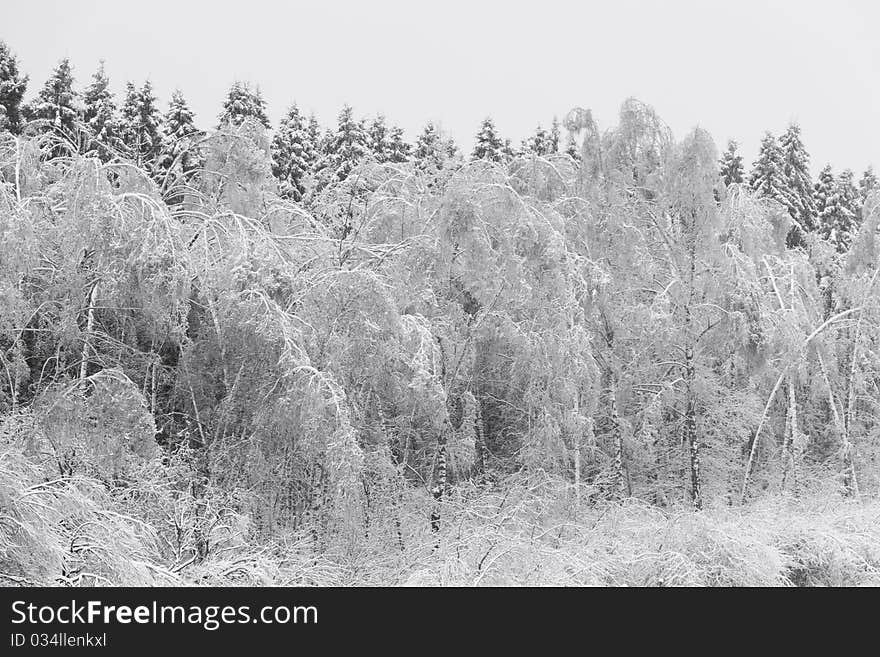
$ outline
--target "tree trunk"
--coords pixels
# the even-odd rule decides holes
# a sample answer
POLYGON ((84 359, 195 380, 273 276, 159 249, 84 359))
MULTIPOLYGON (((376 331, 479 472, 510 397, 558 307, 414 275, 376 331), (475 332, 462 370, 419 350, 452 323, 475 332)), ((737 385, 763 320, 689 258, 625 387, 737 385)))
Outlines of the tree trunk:
POLYGON ((695 376, 695 370, 693 348, 687 347, 685 355, 685 372, 686 376, 685 409, 683 429, 683 443, 688 450, 689 457, 691 488, 691 500, 695 510, 701 510, 703 505, 701 486, 700 459, 699 444, 697 435, 696 416, 696 399, 693 387, 695 376))
POLYGON ((435 502, 431 515, 431 529, 432 533, 438 534, 438 545, 439 543, 439 532, 441 528, 441 507, 444 495, 448 484, 447 475, 447 449, 449 424, 447 419, 438 437, 438 459, 434 486, 431 491, 435 502))
POLYGON ((87 321, 83 344, 82 355, 80 365, 80 372, 79 376, 80 380, 84 380, 88 374, 90 343, 91 336, 94 330, 95 316, 95 306, 97 298, 98 288, 98 282, 94 282, 89 298, 89 305, 87 313, 87 321))

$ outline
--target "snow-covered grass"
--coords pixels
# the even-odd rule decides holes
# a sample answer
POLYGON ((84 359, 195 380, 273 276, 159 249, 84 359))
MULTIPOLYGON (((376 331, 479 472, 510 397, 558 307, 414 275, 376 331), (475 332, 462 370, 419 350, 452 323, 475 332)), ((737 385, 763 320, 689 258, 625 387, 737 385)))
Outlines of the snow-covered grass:
POLYGON ((582 489, 579 502, 571 486, 547 476, 515 477, 485 490, 461 484, 442 505, 442 531, 432 534, 428 517, 433 500, 419 490, 381 502, 382 512, 369 514, 375 520, 366 528, 356 505, 334 522, 323 522, 277 538, 243 540, 208 553, 206 559, 172 562, 156 538, 167 530, 124 515, 121 506, 96 482, 81 479, 42 481, 24 458, 8 451, 0 456, 0 581, 4 585, 68 585, 87 584, 160 585, 175 584, 213 585, 472 586, 839 586, 880 585, 880 501, 873 499, 767 497, 744 508, 722 507, 695 513, 687 507, 661 509, 633 499, 622 503, 596 502, 588 488, 582 489))

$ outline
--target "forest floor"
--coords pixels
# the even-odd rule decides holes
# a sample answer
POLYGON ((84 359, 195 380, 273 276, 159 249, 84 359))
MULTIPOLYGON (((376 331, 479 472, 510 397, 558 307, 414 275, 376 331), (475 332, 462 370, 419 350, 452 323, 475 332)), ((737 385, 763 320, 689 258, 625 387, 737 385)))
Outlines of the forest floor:
POLYGON ((880 500, 796 499, 784 496, 766 497, 745 507, 724 507, 698 512, 686 507, 662 509, 636 500, 598 505, 573 499, 569 488, 550 479, 493 490, 458 492, 444 505, 441 532, 432 534, 425 512, 425 500, 402 503, 398 513, 392 512, 370 531, 341 532, 317 559, 307 539, 287 550, 287 564, 271 578, 293 584, 337 585, 470 586, 876 586, 880 585, 880 500))
POLYGON ((258 531, 253 520, 241 515, 217 516, 205 558, 196 559, 192 548, 173 550, 173 543, 185 534, 193 498, 180 495, 150 508, 134 504, 130 488, 111 489, 93 480, 70 478, 46 479, 13 452, 0 452, 0 585, 58 585, 105 584, 139 586, 186 585, 353 586, 880 586, 880 499, 866 495, 856 500, 825 492, 795 497, 769 493, 743 506, 720 506, 697 512, 684 505, 662 508, 634 499, 618 503, 597 501, 596 491, 584 486, 578 496, 570 484, 546 475, 512 476, 488 488, 461 483, 452 488, 440 507, 439 531, 433 531, 429 518, 435 502, 426 491, 409 487, 380 497, 375 492, 368 508, 358 496, 336 504, 333 515, 293 530, 258 531))

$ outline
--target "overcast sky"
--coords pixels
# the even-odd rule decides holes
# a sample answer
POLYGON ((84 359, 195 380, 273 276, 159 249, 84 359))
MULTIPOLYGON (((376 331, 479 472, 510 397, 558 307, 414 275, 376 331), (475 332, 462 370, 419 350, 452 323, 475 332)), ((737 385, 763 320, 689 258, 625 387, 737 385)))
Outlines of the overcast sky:
POLYGON ((747 163, 752 163, 763 131, 781 132, 791 120, 799 121, 815 172, 826 162, 860 171, 872 162, 880 166, 880 8, 872 0, 821 1, 608 0, 604 2, 541 0, 526 2, 383 0, 297 2, 156 0, 140 2, 108 1, 32 0, 3 3, 0 36, 18 54, 22 68, 31 75, 30 95, 41 85, 59 58, 70 56, 79 85, 84 86, 103 57, 117 93, 127 80, 151 79, 164 107, 174 87, 181 88, 203 127, 213 126, 226 90, 234 79, 249 80, 261 86, 274 124, 292 100, 330 125, 344 102, 352 104, 359 116, 383 112, 413 137, 428 119, 439 121, 468 153, 482 117, 491 114, 503 135, 519 143, 539 122, 545 124, 577 105, 591 109, 602 127, 613 126, 620 103, 631 95, 653 105, 679 138, 698 124, 712 132, 720 151, 729 137, 740 141, 747 163))

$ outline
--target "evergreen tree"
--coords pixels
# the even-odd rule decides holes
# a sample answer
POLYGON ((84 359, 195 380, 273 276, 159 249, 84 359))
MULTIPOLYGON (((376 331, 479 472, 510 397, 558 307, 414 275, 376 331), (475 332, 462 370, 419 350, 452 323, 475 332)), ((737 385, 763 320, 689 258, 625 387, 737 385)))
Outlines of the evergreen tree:
POLYGON ((850 169, 845 169, 840 175, 838 182, 838 187, 840 195, 841 203, 848 215, 851 216, 857 225, 852 226, 851 231, 857 230, 860 224, 861 212, 861 197, 856 184, 854 172, 850 169))
POLYGON ((403 134, 403 129, 398 126, 392 126, 389 132, 387 157, 387 161, 391 163, 402 163, 408 161, 410 157, 411 149, 410 144, 405 141, 403 134))
POLYGON ((744 173, 742 157, 738 152, 738 143, 734 140, 729 140, 727 149, 720 160, 720 176, 726 187, 732 184, 744 183, 744 173))
POLYGON ((826 165, 821 171, 814 187, 814 195, 816 203, 818 231, 823 238, 833 243, 839 252, 845 252, 849 247, 855 224, 855 217, 845 197, 853 193, 843 189, 847 176, 835 177, 830 166, 826 165))
POLYGON ((497 133, 494 123, 490 116, 482 121, 482 125, 476 137, 476 142, 471 158, 475 160, 484 159, 494 162, 500 162, 504 161, 505 157, 504 151, 505 147, 505 143, 497 133))
POLYGON ((340 181, 345 180, 362 159, 369 154, 368 137, 362 123, 354 119, 352 108, 346 104, 341 111, 338 118, 336 131, 330 135, 326 142, 320 168, 329 171, 340 181))
POLYGON ((301 201, 306 191, 305 184, 307 176, 311 174, 314 168, 317 156, 316 144, 305 119, 301 114, 296 104, 293 104, 281 121, 279 128, 273 139, 271 148, 273 173, 278 180, 282 195, 295 201, 301 201))
POLYGON ((163 149, 161 159, 161 167, 164 172, 176 177, 185 176, 191 172, 203 166, 203 156, 196 144, 203 134, 195 125, 193 114, 180 90, 175 90, 172 95, 169 106, 164 118, 163 135, 163 149))
POLYGON ((560 144, 560 124, 558 118, 554 116, 551 124, 551 128, 548 137, 549 154, 555 154, 559 152, 560 144))
POLYGON ((74 79, 69 59, 64 58, 58 64, 36 98, 27 109, 28 119, 33 120, 44 120, 50 122, 52 126, 72 135, 76 122, 80 116, 77 93, 73 88, 74 79))
POLYGON ((813 196, 813 185, 809 171, 809 158, 800 136, 800 127, 792 123, 780 139, 780 145, 783 156, 783 169, 785 204, 790 215, 797 223, 789 236, 790 246, 796 246, 802 243, 802 236, 797 225, 807 232, 815 229, 816 206, 813 196))
POLYGON ((817 213, 817 221, 821 230, 826 225, 825 218, 828 214, 828 208, 835 202, 834 198, 836 194, 836 180, 831 165, 827 164, 820 172, 814 187, 814 197, 817 213))
POLYGON ((750 187, 760 196, 772 199, 787 206, 786 186, 783 170, 785 165, 783 152, 776 139, 771 133, 767 132, 761 142, 758 158, 753 165, 753 169, 749 181, 750 187))
POLYGON ((385 118, 382 114, 376 116, 367 128, 367 137, 369 150, 378 163, 383 163, 388 161, 390 149, 390 137, 385 118))
POLYGON ((22 127, 21 103, 27 87, 28 76, 20 76, 17 58, 3 41, 0 41, 0 131, 8 130, 14 134, 18 134, 22 127))
POLYGON ((862 204, 863 206, 870 193, 878 188, 878 180, 871 165, 864 172, 859 182, 859 192, 862 204))
POLYGON ((540 124, 536 129, 532 136, 524 141, 521 149, 524 154, 532 154, 540 157, 551 154, 553 151, 551 134, 546 131, 540 124))
POLYGON ((310 114, 307 128, 308 142, 310 150, 312 154, 312 161, 313 173, 323 152, 324 146, 324 140, 322 134, 321 127, 314 113, 310 114))
POLYGON ((248 83, 236 81, 232 85, 223 104, 223 109, 219 118, 219 128, 228 123, 234 126, 240 126, 246 119, 251 118, 257 121, 267 129, 271 126, 266 113, 266 105, 259 88, 253 91, 248 83))
POLYGON ((119 127, 118 123, 117 108, 112 93, 109 88, 109 79, 105 71, 103 59, 83 97, 84 107, 83 120, 89 130, 94 141, 92 146, 101 160, 108 161, 117 147, 117 142, 119 127))
POLYGON ((123 105, 120 130, 121 139, 131 159, 152 172, 156 172, 162 158, 163 148, 162 119, 150 81, 146 81, 140 90, 136 89, 132 83, 127 83, 126 99, 123 105))
POLYGON ((567 140, 566 145, 564 152, 576 162, 579 162, 581 159, 580 149, 579 149, 574 133, 569 133, 567 140))
POLYGON ((413 152, 413 158, 418 168, 425 171, 438 171, 444 167, 446 145, 444 144, 439 131, 433 122, 429 122, 416 140, 413 152))

